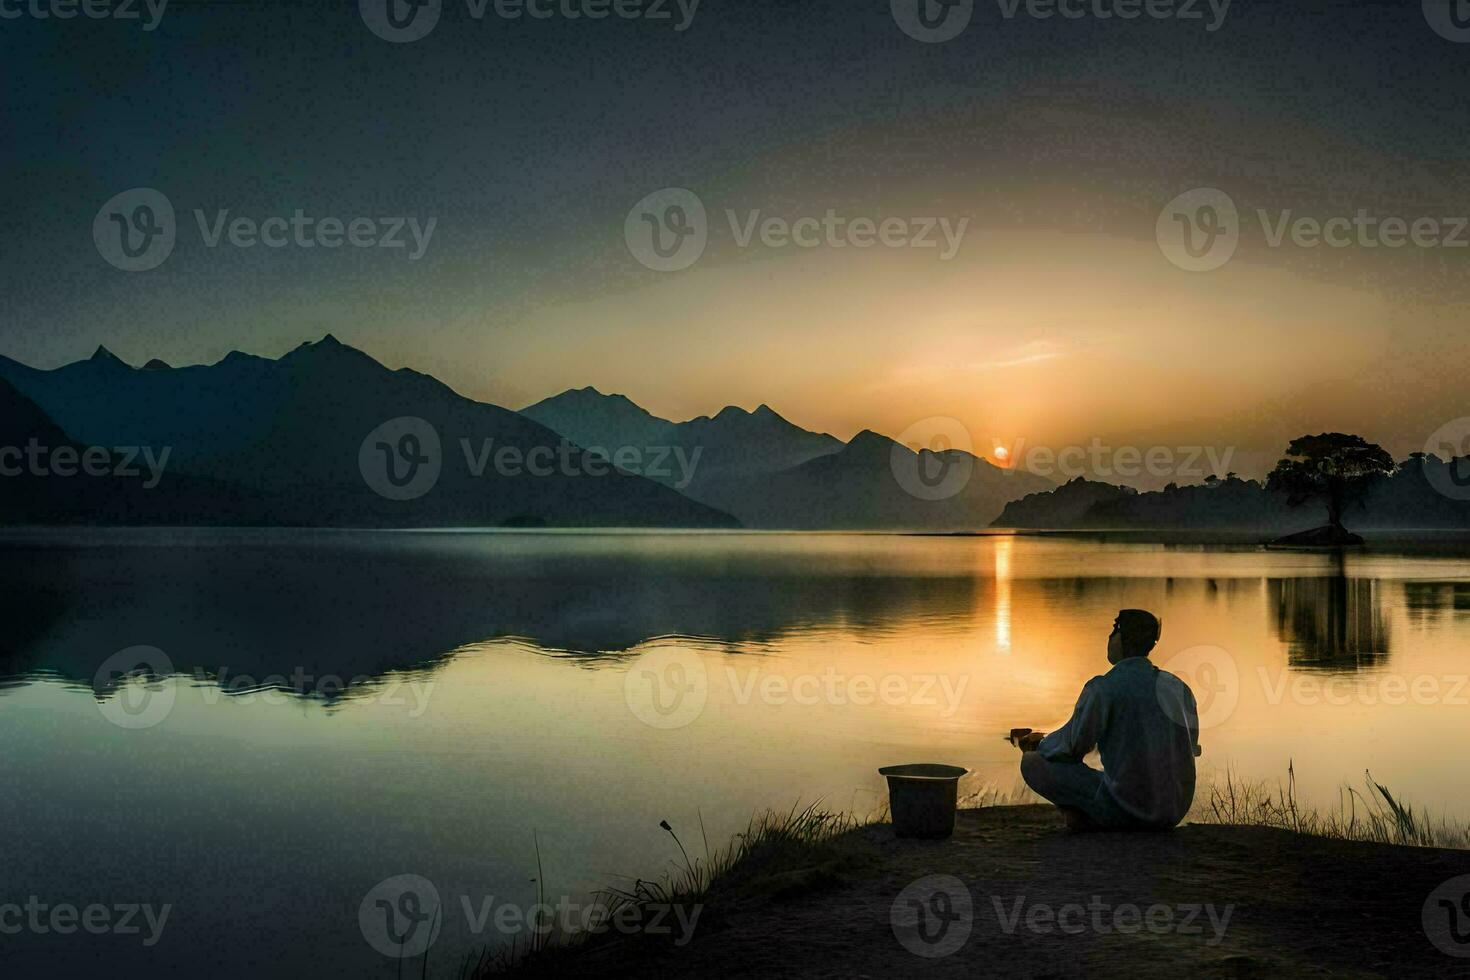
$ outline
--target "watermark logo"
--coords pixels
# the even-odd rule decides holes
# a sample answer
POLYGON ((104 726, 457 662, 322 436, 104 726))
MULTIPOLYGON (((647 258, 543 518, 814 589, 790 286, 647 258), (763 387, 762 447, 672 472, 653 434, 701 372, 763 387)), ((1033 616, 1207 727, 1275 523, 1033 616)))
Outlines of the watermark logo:
POLYGON ((1238 666, 1232 655, 1220 646, 1196 645, 1180 651, 1158 666, 1165 672, 1160 674, 1156 687, 1158 699, 1167 716, 1177 724, 1187 725, 1194 720, 1201 731, 1221 725, 1233 715, 1239 700, 1241 684, 1238 666), (1193 693, 1195 717, 1190 718, 1190 702, 1184 691, 1168 674, 1172 674, 1187 685, 1193 693))
POLYGON ((361 934, 375 950, 387 957, 400 960, 418 957, 426 952, 438 938, 442 924, 440 896, 432 882, 416 874, 400 874, 381 881, 369 891, 360 904, 358 918, 361 934))
POLYGON ((1470 875, 1461 875, 1446 881, 1436 888, 1425 901, 1421 914, 1421 921, 1424 932, 1434 946, 1449 957, 1470 958, 1470 875))
MULTIPOLYGON (((939 261, 950 261, 959 253, 970 223, 970 217, 885 215, 877 216, 843 214, 830 207, 820 214, 787 215, 771 214, 759 209, 722 209, 732 243, 739 249, 855 249, 882 248, 935 249, 939 261)), ((626 215, 624 227, 625 240, 631 254, 644 266, 662 272, 680 271, 694 264, 704 253, 712 230, 704 202, 689 190, 668 187, 644 198, 626 215)))
POLYGON ((1227 476, 1236 451, 1234 446, 1113 446, 1094 436, 1087 446, 1027 446, 1024 438, 1017 439, 1008 446, 995 439, 997 457, 1007 463, 1005 474, 1027 472, 1034 475, 1059 478, 1089 477, 1107 479, 1115 477, 1129 478, 1146 475, 1159 478, 1204 479, 1227 476))
POLYGON ((24 475, 68 478, 77 476, 122 478, 141 478, 143 489, 151 490, 157 487, 163 478, 172 447, 164 447, 157 452, 150 446, 103 447, 99 446, 80 447, 69 445, 49 447, 32 437, 25 446, 0 446, 0 477, 11 478, 24 475))
POLYGON ((79 12, 88 19, 96 20, 139 21, 146 9, 148 17, 141 27, 144 32, 152 32, 162 20, 168 0, 81 0, 0 0, 0 20, 13 20, 28 16, 38 20, 70 20, 78 16, 79 12))
POLYGON ((1153 20, 1204 21, 1207 7, 1213 18, 1205 27, 1206 33, 1214 33, 1222 27, 1233 0, 1149 0, 1145 3, 1135 0, 996 0, 1003 19, 1014 20, 1022 11, 1029 19, 1048 20, 1055 18, 1074 21, 1089 19, 1101 21, 1117 20, 1132 21, 1141 17, 1153 20))
POLYGON ((820 673, 802 673, 792 677, 772 673, 762 676, 758 669, 747 670, 743 677, 734 667, 726 667, 725 673, 735 704, 746 705, 758 698, 761 703, 778 706, 790 704, 809 707, 819 705, 868 707, 880 704, 891 707, 908 706, 939 709, 939 717, 951 718, 958 712, 972 675, 962 674, 957 680, 950 675, 930 674, 909 675, 892 673, 882 675, 841 673, 830 667, 820 673))
POLYGON ((93 935, 142 936, 141 945, 146 948, 153 948, 160 940, 173 906, 167 903, 156 907, 150 903, 118 903, 110 905, 95 903, 82 906, 67 902, 51 903, 31 894, 24 904, 10 902, 0 903, 0 935, 17 935, 24 933, 39 935, 72 935, 80 931, 93 935))
POLYGON ((437 24, 442 10, 442 0, 359 0, 359 13, 364 23, 373 34, 386 41, 393 43, 408 43, 421 39, 429 34, 437 24))
POLYGON ((124 649, 107 658, 94 674, 93 687, 100 713, 107 720, 120 728, 135 730, 150 728, 162 722, 172 711, 176 697, 176 690, 169 678, 174 672, 174 667, 169 657, 156 647, 140 645, 124 649))
POLYGON ((910 883, 896 897, 890 909, 890 923, 894 936, 903 947, 917 956, 932 959, 948 956, 960 950, 967 942, 973 928, 974 914, 972 896, 965 884, 957 878, 949 875, 931 875, 910 883))
POLYGON ((1239 243, 1240 227, 1238 210, 1229 195, 1217 188, 1199 187, 1177 196, 1161 210, 1156 223, 1156 240, 1161 253, 1175 266, 1190 272, 1206 272, 1220 268, 1232 258, 1239 243))
MULTIPOLYGON (((692 26, 700 0, 465 0, 466 14, 475 22, 483 21, 488 13, 501 20, 518 21, 524 18, 541 21, 558 18, 569 21, 589 20, 598 21, 613 17, 626 21, 643 20, 653 23, 671 23, 676 33, 682 33, 692 26)), ((442 11, 442 0, 359 0, 359 11, 366 26, 377 36, 392 43, 405 43, 418 40, 428 35, 436 25, 442 11)))
POLYGON ((613 933, 621 936, 642 935, 666 938, 679 948, 691 941, 704 905, 661 902, 608 904, 602 901, 580 902, 565 896, 549 897, 530 905, 503 900, 492 894, 459 894, 444 902, 434 884, 417 874, 400 874, 378 883, 364 898, 359 909, 359 927, 366 941, 381 954, 400 961, 424 955, 438 939, 443 920, 461 914, 465 933, 480 937, 492 932, 500 939, 523 940, 529 933, 544 939, 556 934, 570 942, 575 937, 613 933))
MULTIPOLYGON (((437 217, 393 216, 317 217, 298 207, 289 214, 275 214, 260 218, 232 213, 229 208, 217 208, 211 214, 198 207, 191 212, 203 246, 211 251, 224 245, 245 251, 260 246, 271 249, 333 250, 345 246, 362 249, 404 250, 409 261, 418 261, 426 254, 437 226, 437 217)), ((101 256, 114 267, 130 272, 148 271, 163 263, 172 253, 179 234, 174 208, 165 194, 150 188, 135 188, 112 197, 98 212, 93 223, 93 240, 101 256)))
POLYGON ((1397 706, 1408 704, 1423 706, 1437 705, 1470 706, 1470 675, 1460 674, 1433 675, 1429 674, 1410 675, 1381 673, 1351 675, 1341 674, 1295 674, 1285 670, 1271 671, 1263 666, 1257 668, 1257 675, 1267 703, 1274 706, 1288 699, 1295 704, 1306 706, 1320 705, 1338 707, 1356 704, 1366 706, 1380 705, 1397 706))
POLYGON ((625 700, 630 710, 638 719, 656 729, 673 729, 685 727, 699 717, 707 703, 709 684, 708 672, 701 658, 693 651, 679 647, 657 647, 640 655, 632 664, 624 679, 625 700))
POLYGON ((1430 27, 1440 36, 1455 43, 1470 43, 1470 3, 1465 0, 1423 0, 1422 6, 1425 18, 1430 27))
POLYGON ((908 494, 918 499, 932 501, 948 499, 961 492, 970 480, 975 460, 969 431, 960 421, 948 417, 930 417, 918 421, 907 427, 899 436, 890 452, 890 469, 899 486, 908 494))
POLYGON ((913 39, 926 43, 941 43, 955 38, 967 28, 973 15, 974 0, 890 0, 890 9, 895 22, 902 31, 913 39))
POLYGON ((1232 903, 1219 908, 1212 903, 1203 904, 1187 903, 1174 905, 1158 903, 1142 906, 1132 903, 1109 904, 1094 894, 1088 904, 1072 903, 1054 906, 1044 902, 1028 902, 1025 895, 1017 895, 1009 906, 1001 897, 992 895, 991 902, 1001 929, 1006 935, 1014 935, 1021 930, 1036 935, 1077 935, 1089 932, 1102 935, 1148 933, 1156 935, 1204 936, 1208 924, 1211 937, 1205 941, 1205 946, 1217 946, 1222 942, 1235 908, 1232 903))
POLYGON ((1447 497, 1457 500, 1470 500, 1470 417, 1461 417, 1447 423, 1434 432, 1425 443, 1424 452, 1445 461, 1443 466, 1436 466, 1426 460, 1424 468, 1426 478, 1437 491, 1447 497))
POLYGON ((412 500, 427 494, 438 482, 442 468, 443 456, 438 431, 428 422, 418 417, 398 417, 382 424, 364 438, 359 451, 359 467, 364 480, 371 489, 386 499, 398 501, 412 500))
POLYGON ((175 214, 172 204, 164 194, 152 188, 137 187, 111 197, 99 210, 93 222, 93 238, 99 254, 114 267, 127 272, 139 272, 151 270, 165 261, 173 251, 177 233, 175 214))
POLYGON ((693 265, 703 254, 708 242, 708 219, 704 204, 696 194, 684 188, 665 188, 643 197, 627 214, 624 227, 625 241, 630 252, 639 263, 652 270, 662 272, 680 271, 693 265))
MULTIPOLYGON (((1361 207, 1352 214, 1339 214, 1322 217, 1300 214, 1291 209, 1254 208, 1253 214, 1265 246, 1274 249, 1289 247, 1311 250, 1321 248, 1399 249, 1411 246, 1423 249, 1470 249, 1470 217, 1421 215, 1413 217, 1375 214, 1361 207)), ((1161 211, 1155 229, 1160 250, 1173 264, 1188 271, 1207 272, 1221 267, 1233 257, 1243 230, 1239 213, 1231 197, 1216 188, 1199 188, 1182 194, 1161 211)))

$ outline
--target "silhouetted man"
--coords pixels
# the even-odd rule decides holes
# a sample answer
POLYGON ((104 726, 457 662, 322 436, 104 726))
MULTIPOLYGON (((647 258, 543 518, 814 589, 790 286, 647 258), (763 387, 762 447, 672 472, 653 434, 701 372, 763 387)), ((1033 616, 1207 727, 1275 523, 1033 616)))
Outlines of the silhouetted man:
POLYGON ((1063 810, 1071 829, 1168 829, 1179 823, 1191 806, 1195 785, 1195 758, 1199 755, 1197 706, 1189 686, 1175 675, 1158 668, 1147 658, 1160 636, 1160 620, 1143 609, 1120 610, 1108 641, 1108 659, 1113 669, 1086 682, 1068 724, 1051 734, 1031 733, 1016 740, 1023 753, 1020 772, 1031 789, 1063 810), (1101 754, 1102 772, 1083 763, 1083 757, 1096 747, 1101 754))

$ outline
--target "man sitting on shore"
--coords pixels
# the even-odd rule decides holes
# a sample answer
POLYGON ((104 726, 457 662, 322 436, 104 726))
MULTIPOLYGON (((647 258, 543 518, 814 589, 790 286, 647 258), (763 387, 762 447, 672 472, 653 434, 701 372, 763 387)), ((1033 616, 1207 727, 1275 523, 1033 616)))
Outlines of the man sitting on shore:
POLYGON ((1108 659, 1113 669, 1086 682, 1068 724, 1051 734, 1029 733, 1016 740, 1022 750, 1021 773, 1030 789, 1061 808, 1073 830, 1108 829, 1167 829, 1176 825, 1190 809, 1195 787, 1195 758, 1199 755, 1197 707, 1193 693, 1182 679, 1158 668, 1147 658, 1160 636, 1160 620, 1143 609, 1120 610, 1108 642, 1108 659), (1102 772, 1089 766, 1081 760, 1096 747, 1101 752, 1102 772))

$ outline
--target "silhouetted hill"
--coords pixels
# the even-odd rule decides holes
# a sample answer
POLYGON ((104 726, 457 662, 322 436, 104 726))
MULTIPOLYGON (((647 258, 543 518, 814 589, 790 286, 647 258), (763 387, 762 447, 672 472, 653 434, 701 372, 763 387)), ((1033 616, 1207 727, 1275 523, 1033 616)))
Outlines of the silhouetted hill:
POLYGON ((611 451, 623 446, 646 447, 672 445, 676 423, 656 417, 621 394, 605 394, 589 386, 578 389, 570 389, 521 409, 520 413, 565 436, 580 446, 611 451))
POLYGON ((234 488, 212 480, 169 474, 166 461, 142 453, 140 447, 89 447, 73 440, 36 405, 4 380, 0 380, 0 524, 14 525, 111 524, 171 524, 178 515, 203 516, 216 523, 243 523, 259 507, 260 499, 251 500, 234 488))
MULTIPOLYGON (((1129 488, 1077 478, 1051 492, 1035 494, 1009 504, 992 526, 1049 529, 1248 530, 1278 534, 1309 529, 1322 524, 1327 514, 1323 505, 1311 502, 1291 507, 1285 494, 1266 490, 1260 482, 1233 478, 1141 494, 1129 488)), ((1452 498, 1435 487, 1453 485, 1448 474, 1451 463, 1417 453, 1390 475, 1372 480, 1360 505, 1350 506, 1343 518, 1349 527, 1368 529, 1429 529, 1470 527, 1470 502, 1452 498)), ((1470 474, 1470 458, 1458 461, 1459 472, 1470 474)))
POLYGON ((637 449, 650 467, 661 454, 665 464, 645 472, 649 477, 679 489, 695 499, 704 499, 704 489, 731 479, 741 479, 786 469, 818 456, 837 452, 844 445, 835 437, 802 429, 763 404, 751 413, 732 405, 713 415, 676 423, 653 415, 620 394, 605 395, 590 387, 569 390, 523 409, 522 413, 584 446, 601 450, 612 459, 620 449, 637 449))
POLYGON ((829 434, 811 432, 793 424, 763 403, 750 412, 734 406, 728 406, 715 415, 696 418, 677 425, 680 442, 689 451, 702 446, 703 454, 690 487, 690 494, 699 499, 706 489, 724 481, 778 472, 839 451, 843 448, 842 442, 829 434))
MULTIPOLYGON (((583 452, 546 427, 509 410, 464 398, 433 378, 405 369, 393 371, 329 336, 275 360, 233 352, 215 365, 136 370, 101 348, 91 359, 43 372, 0 357, 0 375, 33 402, 79 445, 169 448, 168 474, 237 487, 249 507, 230 522, 335 526, 734 526, 734 519, 651 481, 601 466, 588 466, 583 452), (412 499, 389 499, 370 483, 359 454, 375 462, 378 447, 363 444, 382 425, 400 417, 424 420, 437 438, 438 450, 426 445, 441 471, 431 487, 412 499)), ((214 502, 201 499, 167 514, 168 522, 217 522, 214 502)), ((385 454, 400 445, 395 434, 380 447, 385 454)))
POLYGON ((1000 515, 991 523, 994 527, 1017 528, 1063 528, 1073 526, 1086 515, 1093 506, 1101 502, 1123 499, 1136 495, 1136 491, 1131 488, 1087 480, 1079 476, 1054 489, 1030 494, 1007 504, 1000 515))
POLYGON ((677 423, 656 417, 621 395, 605 395, 591 388, 572 389, 522 410, 582 445, 603 448, 610 455, 622 447, 670 449, 663 472, 647 474, 695 499, 735 515, 747 527, 777 528, 971 530, 985 525, 1013 496, 1053 486, 1050 481, 1005 470, 965 453, 919 455, 872 431, 860 432, 848 445, 829 435, 801 429, 764 404, 750 412, 730 405, 714 415, 677 423), (971 480, 951 496, 926 489, 919 466, 937 475, 967 468, 971 480), (905 489, 899 474, 910 473, 914 492, 905 489))
POLYGON ((988 525, 1014 497, 1052 484, 1030 473, 1001 470, 988 461, 957 450, 917 453, 880 434, 864 429, 837 453, 822 456, 767 476, 725 481, 704 488, 701 499, 737 515, 749 527, 812 529, 973 530, 988 525))

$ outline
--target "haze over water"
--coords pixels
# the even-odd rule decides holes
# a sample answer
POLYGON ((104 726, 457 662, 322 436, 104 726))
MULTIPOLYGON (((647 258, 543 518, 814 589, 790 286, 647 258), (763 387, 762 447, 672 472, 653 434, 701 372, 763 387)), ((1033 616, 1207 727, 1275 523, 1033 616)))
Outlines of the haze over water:
POLYGON ((1133 544, 1058 537, 909 537, 835 533, 9 532, 1 595, 8 628, 0 656, 0 860, 10 893, 56 902, 168 902, 174 908, 156 948, 128 936, 7 936, 19 975, 129 968, 166 976, 252 976, 277 967, 324 976, 390 976, 396 964, 370 949, 358 927, 358 903, 384 877, 413 872, 435 883, 449 912, 432 958, 440 971, 498 933, 471 934, 460 901, 534 902, 538 843, 547 893, 580 899, 621 875, 655 877, 679 856, 660 819, 697 851, 701 816, 712 845, 723 845, 757 809, 817 800, 864 815, 882 804, 881 764, 951 762, 975 771, 963 788, 1016 786, 1016 753, 1000 736, 1015 724, 1046 728, 1064 720, 1083 681, 1105 669, 1104 641, 1118 607, 1152 608, 1165 624, 1156 663, 1175 663, 1196 688, 1203 722, 1202 776, 1229 766, 1246 779, 1283 779, 1290 761, 1307 802, 1335 805, 1339 785, 1373 778, 1430 812, 1470 815, 1460 747, 1469 703, 1470 559, 1374 550, 1343 556, 1224 546, 1133 544), (94 691, 94 676, 113 653, 139 644, 163 651, 176 676, 94 691), (156 724, 131 730, 112 722, 121 706, 154 705, 173 700, 156 724))

